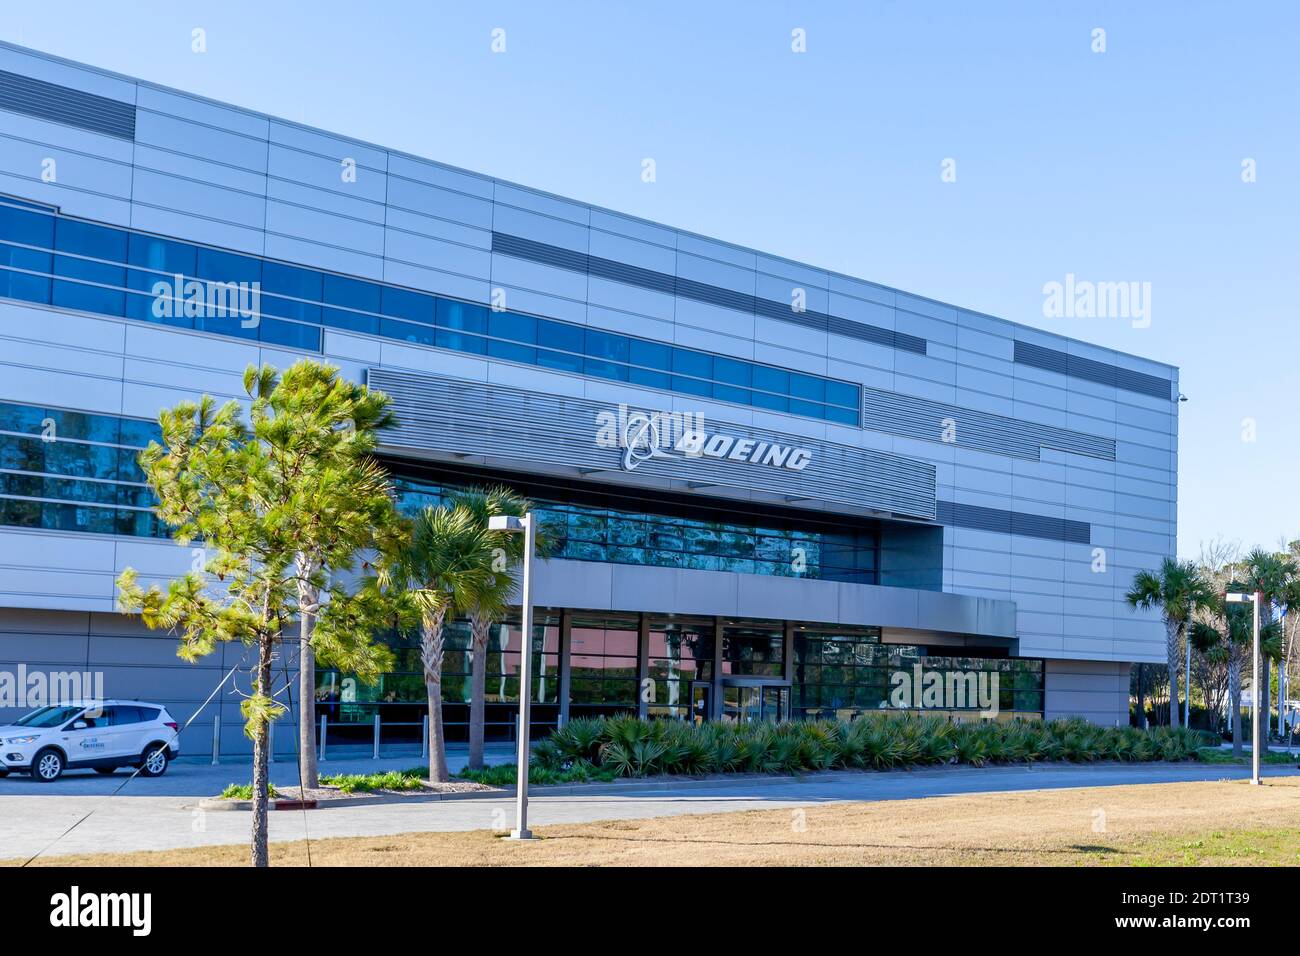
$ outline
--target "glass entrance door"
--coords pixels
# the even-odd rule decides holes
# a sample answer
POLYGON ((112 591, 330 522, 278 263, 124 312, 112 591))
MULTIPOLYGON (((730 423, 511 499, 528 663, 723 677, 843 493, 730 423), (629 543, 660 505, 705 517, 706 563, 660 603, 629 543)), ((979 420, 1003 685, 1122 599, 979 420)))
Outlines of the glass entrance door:
POLYGON ((776 722, 789 719, 789 687, 781 685, 730 685, 723 688, 723 720, 736 723, 754 723, 762 721, 776 722))
POLYGON ((691 682, 690 691, 691 695, 690 712, 690 718, 693 723, 702 723, 712 718, 711 708, 712 692, 712 683, 704 681, 691 682))

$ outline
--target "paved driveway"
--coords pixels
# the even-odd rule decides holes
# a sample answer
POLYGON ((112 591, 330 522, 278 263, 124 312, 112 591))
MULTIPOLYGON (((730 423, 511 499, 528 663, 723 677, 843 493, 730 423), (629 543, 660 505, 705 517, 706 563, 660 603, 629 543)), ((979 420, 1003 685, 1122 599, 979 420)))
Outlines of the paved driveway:
MULTIPOLYGON (((172 848, 242 843, 248 840, 249 816, 243 812, 201 812, 196 798, 211 795, 233 779, 246 779, 247 765, 218 767, 177 763, 164 778, 135 780, 116 796, 110 795, 123 777, 70 777, 51 786, 13 777, 0 782, 0 857, 172 848), (91 816, 65 837, 60 835, 90 811, 91 816)), ((530 802, 530 823, 535 825, 805 806, 832 801, 887 800, 954 794, 1246 778, 1248 768, 1193 765, 1121 765, 958 768, 817 776, 794 782, 738 782, 721 787, 632 793, 605 786, 580 795, 537 795, 530 802)), ((338 836, 374 836, 407 832, 508 828, 513 824, 514 801, 507 798, 337 807, 307 812, 278 811, 271 814, 271 839, 279 841, 338 836)), ((330 761, 325 770, 354 772, 412 766, 419 760, 401 758, 378 761, 330 761)), ((288 786, 297 778, 292 764, 276 764, 272 779, 288 786)), ((1294 768, 1268 767, 1266 776, 1298 775, 1294 768)), ((1095 809, 1095 796, 1080 805, 1081 820, 1095 809)))

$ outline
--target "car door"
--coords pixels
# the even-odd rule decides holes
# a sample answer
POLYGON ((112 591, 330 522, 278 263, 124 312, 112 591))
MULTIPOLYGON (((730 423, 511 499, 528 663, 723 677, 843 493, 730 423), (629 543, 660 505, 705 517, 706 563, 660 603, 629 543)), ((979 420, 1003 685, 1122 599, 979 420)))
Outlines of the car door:
POLYGON ((113 746, 112 707, 88 708, 64 728, 63 739, 68 758, 69 765, 83 764, 111 757, 114 753, 113 746))
POLYGON ((144 742, 138 739, 143 728, 139 707, 125 705, 115 705, 105 708, 110 718, 110 726, 108 730, 108 749, 107 756, 118 758, 136 756, 143 750, 144 742))

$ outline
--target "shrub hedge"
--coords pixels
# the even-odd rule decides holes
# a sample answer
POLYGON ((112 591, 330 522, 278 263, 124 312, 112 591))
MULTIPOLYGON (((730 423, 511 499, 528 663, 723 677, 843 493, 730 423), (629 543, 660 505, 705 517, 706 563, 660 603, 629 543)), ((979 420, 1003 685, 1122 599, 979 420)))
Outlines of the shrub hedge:
POLYGON ((699 723, 619 717, 572 720, 532 747, 532 765, 550 775, 641 777, 663 774, 782 773, 859 768, 887 769, 927 765, 1021 763, 1044 761, 1177 761, 1195 759, 1197 749, 1216 742, 1202 731, 1163 727, 1142 730, 1130 727, 1100 727, 1078 718, 1037 721, 953 723, 942 717, 907 714, 871 714, 849 723, 828 720, 741 724, 715 722, 699 723))

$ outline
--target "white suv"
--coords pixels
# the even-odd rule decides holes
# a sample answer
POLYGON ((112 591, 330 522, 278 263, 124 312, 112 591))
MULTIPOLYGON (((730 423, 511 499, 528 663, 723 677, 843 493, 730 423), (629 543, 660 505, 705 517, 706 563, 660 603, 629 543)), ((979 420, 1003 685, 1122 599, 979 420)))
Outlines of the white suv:
POLYGON ((102 774, 111 774, 119 767, 137 767, 143 776, 160 776, 166 771, 168 762, 179 754, 178 725, 162 705, 130 700, 106 700, 102 701, 79 701, 37 709, 9 725, 0 726, 0 776, 27 770, 38 782, 56 781, 66 769, 93 769, 102 774))

